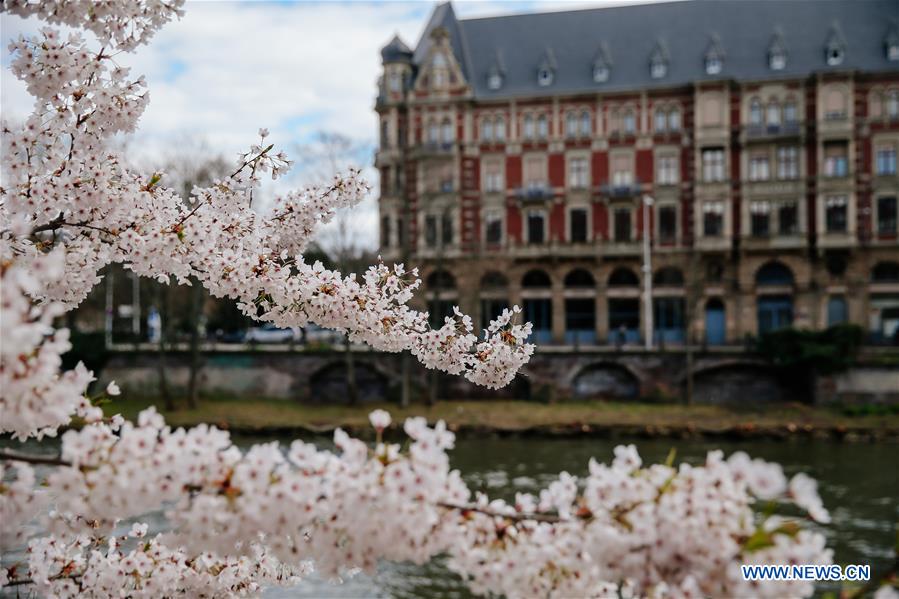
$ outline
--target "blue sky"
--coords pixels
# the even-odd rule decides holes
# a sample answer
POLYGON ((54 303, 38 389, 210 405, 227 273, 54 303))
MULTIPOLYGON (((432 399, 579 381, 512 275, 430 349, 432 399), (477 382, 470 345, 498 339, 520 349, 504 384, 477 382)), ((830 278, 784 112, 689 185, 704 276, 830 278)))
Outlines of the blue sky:
MULTIPOLYGON (((254 141, 259 127, 269 127, 274 144, 295 155, 297 146, 308 143, 319 130, 341 133, 370 148, 369 158, 375 146, 377 127, 373 106, 380 67, 379 49, 397 32, 411 47, 416 43, 435 2, 188 2, 184 18, 165 27, 148 45, 119 61, 148 79, 151 101, 137 132, 129 141, 129 150, 137 164, 151 168, 180 147, 203 147, 226 156, 233 156, 254 141)), ((5 44, 21 32, 35 32, 38 23, 0 14, 0 30, 4 46, 0 84, 0 106, 5 119, 24 117, 31 108, 31 98, 9 72, 5 44)), ((453 3, 459 17, 468 17, 609 5, 623 2, 542 0, 518 1, 471 0, 453 3)), ((376 247, 376 206, 373 196, 353 213, 351 228, 366 247, 376 247)), ((270 193, 287 186, 311 181, 313 175, 309 172, 297 172, 270 193)), ((370 164, 362 164, 370 181, 375 185, 377 174, 370 164)))

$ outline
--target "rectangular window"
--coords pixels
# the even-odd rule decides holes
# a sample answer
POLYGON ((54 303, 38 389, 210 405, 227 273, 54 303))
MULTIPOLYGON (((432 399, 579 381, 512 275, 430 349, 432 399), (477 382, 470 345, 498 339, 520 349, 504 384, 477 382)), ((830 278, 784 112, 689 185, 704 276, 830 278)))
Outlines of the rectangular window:
POLYGON ((676 184, 678 181, 678 160, 676 156, 659 156, 657 175, 657 183, 665 185, 676 184))
POLYGON ((390 217, 386 215, 382 217, 381 224, 381 247, 390 247, 390 227, 391 221, 390 217))
POLYGON ((526 188, 543 188, 546 184, 546 162, 543 156, 529 156, 525 159, 524 166, 524 180, 526 188))
POLYGON ((631 210, 628 208, 617 208, 614 212, 614 238, 616 242, 629 242, 631 239, 631 210))
POLYGON ((398 217, 396 221, 397 233, 397 247, 403 248, 405 244, 405 232, 404 221, 402 217, 398 217))
POLYGON ((754 237, 768 237, 770 230, 770 204, 767 202, 753 202, 750 206, 750 217, 751 235, 754 237))
POLYGON ((545 218, 543 213, 539 212, 532 212, 528 214, 527 221, 528 243, 533 244, 540 244, 544 243, 544 226, 545 218))
POLYGON ((879 234, 888 235, 895 235, 897 232, 897 197, 880 197, 877 201, 877 226, 879 234))
POLYGON ((664 206, 660 206, 658 214, 659 220, 659 239, 662 244, 671 244, 676 241, 677 229, 677 211, 675 206, 669 205, 664 206))
POLYGON ((798 178, 799 174, 799 169, 798 148, 794 147, 782 147, 777 149, 777 175, 779 179, 785 180, 798 178))
POLYGON ((847 228, 847 200, 846 196, 829 196, 825 202, 825 212, 826 228, 827 232, 838 233, 846 232, 847 228))
POLYGON ((631 165, 631 158, 627 155, 615 155, 612 159, 612 182, 614 186, 626 186, 633 184, 633 173, 631 165))
POLYGON ((706 182, 720 182, 725 180, 725 157, 723 148, 710 148, 702 151, 702 157, 703 179, 706 182))
POLYGON ((588 213, 587 209, 581 208, 570 209, 569 215, 570 223, 570 241, 574 243, 583 243, 587 242, 588 236, 588 213))
POLYGON ((489 245, 500 245, 502 242, 502 214, 498 211, 488 212, 485 218, 485 229, 486 243, 489 245))
POLYGON ((884 146, 877 149, 876 158, 876 173, 879 175, 896 175, 896 150, 894 146, 884 146))
POLYGON ((824 150, 825 157, 824 172, 825 176, 832 177, 846 177, 848 174, 848 151, 846 142, 825 143, 824 150))
POLYGON ((503 190, 504 186, 502 167, 499 161, 493 160, 485 162, 485 174, 484 189, 488 192, 498 192, 503 190))
POLYGON ((751 181, 767 181, 769 178, 769 162, 767 154, 762 154, 751 156, 749 168, 749 177, 751 181))
POLYGON ((441 220, 442 238, 442 242, 445 247, 453 244, 453 234, 454 230, 453 223, 453 218, 451 214, 443 214, 441 220))
POLYGON ((703 206, 703 232, 706 237, 717 237, 723 235, 723 223, 724 203, 720 201, 706 202, 703 206))
POLYGON ((790 235, 795 234, 798 230, 798 214, 796 202, 790 201, 780 203, 778 210, 778 230, 780 235, 790 235))
POLYGON ((569 159, 569 184, 572 189, 586 189, 589 184, 589 175, 588 160, 583 157, 577 157, 569 159))
POLYGON ((437 217, 433 215, 426 215, 425 220, 425 245, 430 248, 436 247, 437 243, 437 230, 438 224, 437 217))

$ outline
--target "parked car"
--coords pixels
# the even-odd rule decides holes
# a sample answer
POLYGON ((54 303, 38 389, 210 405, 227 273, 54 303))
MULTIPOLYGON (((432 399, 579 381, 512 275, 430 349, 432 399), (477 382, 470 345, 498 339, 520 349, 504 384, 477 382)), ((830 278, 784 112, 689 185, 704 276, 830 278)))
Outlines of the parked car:
POLYGON ((249 343, 289 343, 299 341, 299 335, 297 331, 289 328, 287 329, 280 328, 270 323, 266 323, 261 326, 248 329, 244 337, 244 342, 249 343))
POLYGON ((317 344, 334 345, 342 343, 344 339, 344 335, 334 330, 323 328, 319 326, 311 324, 305 327, 305 334, 304 339, 306 344, 317 344))

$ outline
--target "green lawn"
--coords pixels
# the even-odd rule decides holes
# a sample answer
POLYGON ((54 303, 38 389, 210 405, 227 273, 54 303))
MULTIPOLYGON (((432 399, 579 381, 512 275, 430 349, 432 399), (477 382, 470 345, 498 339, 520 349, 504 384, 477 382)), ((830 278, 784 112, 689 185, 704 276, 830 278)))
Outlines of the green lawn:
POLYGON ((358 430, 368 428, 368 413, 377 407, 389 410, 395 423, 409 416, 425 416, 431 423, 443 418, 453 430, 481 430, 514 431, 542 430, 550 433, 583 432, 612 429, 651 434, 692 433, 716 434, 720 433, 751 434, 756 432, 778 434, 815 432, 873 432, 881 436, 899 437, 899 413, 886 413, 849 416, 842 411, 791 404, 748 410, 709 405, 691 406, 631 402, 569 401, 547 404, 519 401, 441 401, 432 407, 416 403, 404 410, 392 404, 367 404, 357 407, 326 405, 307 405, 279 399, 202 399, 196 410, 184 408, 169 412, 162 410, 162 404, 148 399, 117 399, 104 407, 108 414, 119 413, 132 420, 140 410, 154 403, 172 426, 185 426, 205 422, 240 431, 327 431, 339 427, 358 430))

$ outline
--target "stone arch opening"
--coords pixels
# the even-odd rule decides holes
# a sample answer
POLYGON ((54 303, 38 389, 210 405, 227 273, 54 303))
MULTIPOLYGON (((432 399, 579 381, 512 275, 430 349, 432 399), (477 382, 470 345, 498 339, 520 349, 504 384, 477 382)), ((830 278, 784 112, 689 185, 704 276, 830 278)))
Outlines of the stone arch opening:
MULTIPOLYGON (((310 377, 309 388, 311 402, 318 403, 348 404, 349 400, 349 390, 347 382, 347 370, 345 361, 340 361, 329 364, 317 371, 310 377)), ((388 390, 388 381, 386 376, 366 362, 357 362, 354 366, 359 403, 382 401, 387 400, 388 390)))
POLYGON ((574 378, 571 386, 573 396, 581 398, 620 399, 636 399, 639 395, 640 383, 638 378, 628 369, 620 364, 609 362, 600 362, 585 366, 574 378))

